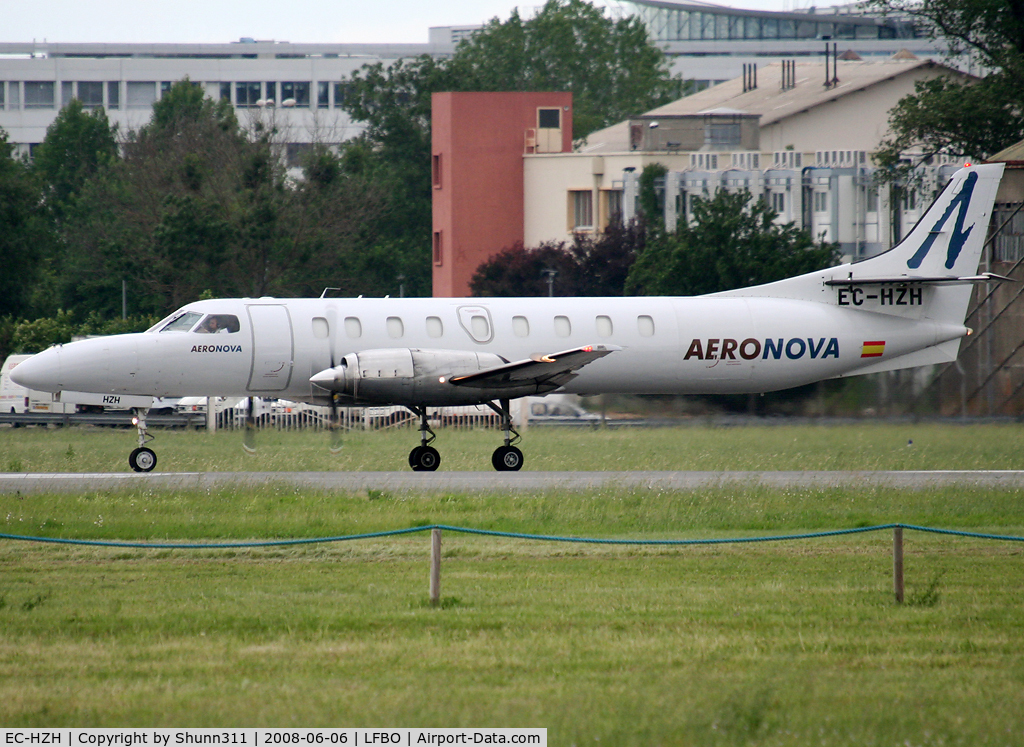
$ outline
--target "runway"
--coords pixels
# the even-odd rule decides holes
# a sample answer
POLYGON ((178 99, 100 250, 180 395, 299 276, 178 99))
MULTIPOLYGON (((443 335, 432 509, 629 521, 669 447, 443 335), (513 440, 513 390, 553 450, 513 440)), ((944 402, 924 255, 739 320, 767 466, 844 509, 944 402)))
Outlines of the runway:
POLYGON ((353 493, 375 490, 406 493, 461 493, 563 491, 575 492, 602 489, 697 490, 718 487, 824 488, 837 487, 879 487, 917 489, 956 486, 1012 489, 1024 487, 1024 470, 987 471, 739 471, 533 472, 275 472, 117 473, 78 473, 0 474, 0 494, 79 493, 90 491, 167 490, 201 490, 269 485, 273 484, 319 491, 353 493))

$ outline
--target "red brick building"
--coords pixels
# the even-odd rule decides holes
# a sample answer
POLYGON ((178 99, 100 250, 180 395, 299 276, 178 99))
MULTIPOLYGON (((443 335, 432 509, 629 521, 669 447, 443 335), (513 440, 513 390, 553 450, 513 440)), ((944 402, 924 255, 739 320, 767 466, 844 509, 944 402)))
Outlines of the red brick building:
POLYGON ((432 95, 433 261, 433 296, 438 297, 469 297, 469 283, 476 268, 490 256, 524 238, 524 195, 523 156, 534 153, 564 153, 572 151, 572 94, 567 92, 445 92, 432 95))

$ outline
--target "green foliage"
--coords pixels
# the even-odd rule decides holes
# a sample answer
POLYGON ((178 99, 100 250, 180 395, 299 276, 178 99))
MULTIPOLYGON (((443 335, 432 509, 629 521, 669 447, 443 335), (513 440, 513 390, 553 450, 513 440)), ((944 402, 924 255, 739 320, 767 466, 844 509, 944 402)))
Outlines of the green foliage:
POLYGON ((664 214, 664 184, 662 182, 660 194, 656 182, 664 179, 668 172, 668 168, 659 163, 645 165, 639 178, 638 202, 641 213, 653 224, 657 224, 662 221, 664 214))
POLYGON ((470 284, 473 295, 495 297, 548 296, 547 271, 554 270, 556 274, 552 288, 554 296, 621 296, 631 266, 644 246, 646 231, 643 224, 635 222, 628 226, 614 221, 596 238, 580 234, 575 235, 572 243, 560 242, 547 242, 536 248, 526 248, 520 243, 495 254, 477 268, 470 284))
POLYGON ((131 316, 126 319, 106 319, 96 312, 92 312, 81 321, 77 321, 73 311, 58 310, 53 316, 33 319, 15 319, 9 316, 0 318, 0 362, 10 354, 33 353, 39 352, 55 344, 70 342, 74 337, 120 334, 145 331, 160 319, 153 316, 131 316))
POLYGON ((111 126, 102 107, 86 114, 80 99, 74 99, 63 108, 48 128, 43 142, 36 148, 32 162, 32 169, 44 186, 47 203, 58 219, 64 218, 73 201, 81 192, 87 181, 112 164, 117 158, 116 126, 111 126))
POLYGON ((870 0, 875 9, 914 16, 933 38, 941 38, 949 44, 951 54, 969 54, 987 74, 980 80, 947 79, 917 82, 914 93, 904 98, 890 113, 890 125, 893 135, 883 142, 879 157, 882 164, 890 167, 892 176, 903 175, 908 167, 899 164, 900 153, 911 148, 921 148, 925 155, 942 153, 980 158, 986 157, 1024 138, 1024 12, 1018 2, 994 2, 986 0, 870 0))
POLYGON ((44 273, 44 259, 52 246, 52 233, 43 213, 37 208, 42 198, 39 187, 26 165, 12 157, 13 150, 4 131, 0 129, 0 315, 22 313, 32 301, 34 284, 44 273))
POLYGON ((794 276, 832 265, 837 261, 838 251, 835 245, 815 243, 808 233, 791 224, 776 224, 777 215, 763 200, 754 200, 748 191, 733 193, 721 189, 711 198, 694 198, 692 224, 680 223, 675 233, 658 232, 648 238, 646 247, 632 267, 626 285, 626 292, 647 295, 697 295, 757 285, 794 276))

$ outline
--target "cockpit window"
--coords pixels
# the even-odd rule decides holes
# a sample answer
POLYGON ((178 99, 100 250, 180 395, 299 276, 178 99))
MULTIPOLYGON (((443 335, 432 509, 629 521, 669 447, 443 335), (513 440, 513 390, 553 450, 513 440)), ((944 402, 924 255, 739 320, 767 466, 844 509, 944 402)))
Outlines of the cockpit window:
POLYGON ((195 331, 198 333, 211 334, 225 334, 238 332, 240 328, 239 322, 237 316, 228 314, 212 314, 207 316, 195 331))
POLYGON ((185 312, 172 320, 161 328, 159 332, 186 332, 194 326, 197 321, 201 318, 202 314, 194 312, 185 312))

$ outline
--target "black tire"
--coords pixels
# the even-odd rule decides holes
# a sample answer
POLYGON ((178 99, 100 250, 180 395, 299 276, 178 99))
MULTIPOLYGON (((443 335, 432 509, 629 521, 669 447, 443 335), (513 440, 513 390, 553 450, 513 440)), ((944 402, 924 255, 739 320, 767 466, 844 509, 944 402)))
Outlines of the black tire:
POLYGON ((492 465, 496 471, 519 471, 523 465, 524 460, 523 453, 517 448, 513 446, 501 446, 494 451, 492 455, 492 465))
POLYGON ((137 472, 150 472, 156 467, 157 459, 155 452, 148 448, 142 447, 132 451, 128 460, 132 469, 137 472))
POLYGON ((436 471, 440 465, 441 459, 439 452, 434 448, 430 446, 422 446, 414 448, 410 455, 410 463, 414 471, 436 471))

